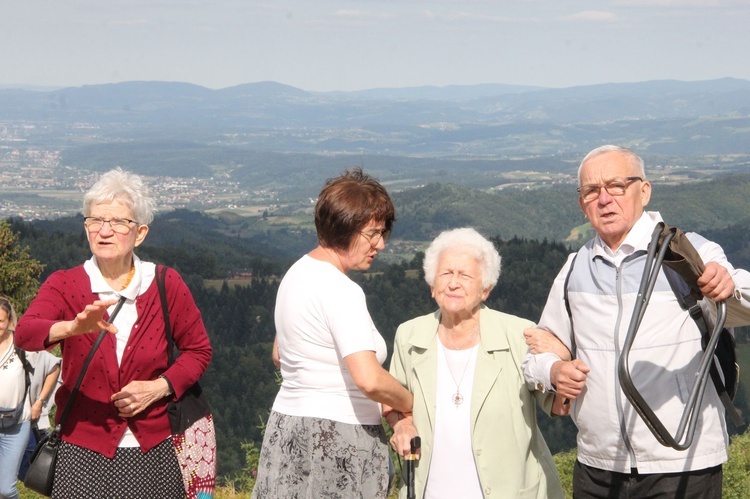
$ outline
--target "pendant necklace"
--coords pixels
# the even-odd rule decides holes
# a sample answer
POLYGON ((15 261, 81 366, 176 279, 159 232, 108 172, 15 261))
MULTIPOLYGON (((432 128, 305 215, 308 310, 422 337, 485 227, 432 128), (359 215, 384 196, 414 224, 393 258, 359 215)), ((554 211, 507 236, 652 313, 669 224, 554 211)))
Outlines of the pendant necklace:
MULTIPOLYGON (((451 397, 452 403, 458 408, 464 400, 463 396, 460 392, 460 386, 463 380, 464 376, 471 361, 472 353, 470 350, 468 355, 467 360, 460 378, 457 383, 449 362, 445 350, 445 345, 443 352, 446 361, 446 365, 456 387, 456 392, 451 397)), ((443 328, 445 338, 447 339, 453 351, 462 351, 457 349, 450 339, 446 330, 443 328)), ((478 325, 469 337, 469 344, 479 329, 478 325)), ((473 345, 470 349, 473 349, 473 345)))

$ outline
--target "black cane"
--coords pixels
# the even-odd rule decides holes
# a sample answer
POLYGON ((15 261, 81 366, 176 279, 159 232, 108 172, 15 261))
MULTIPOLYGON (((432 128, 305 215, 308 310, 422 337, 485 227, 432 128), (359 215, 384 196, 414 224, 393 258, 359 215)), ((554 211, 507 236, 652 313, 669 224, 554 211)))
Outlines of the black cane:
POLYGON ((410 444, 410 454, 406 456, 405 455, 406 467, 407 499, 416 499, 414 470, 416 457, 416 452, 421 446, 421 438, 417 436, 411 439, 410 444))

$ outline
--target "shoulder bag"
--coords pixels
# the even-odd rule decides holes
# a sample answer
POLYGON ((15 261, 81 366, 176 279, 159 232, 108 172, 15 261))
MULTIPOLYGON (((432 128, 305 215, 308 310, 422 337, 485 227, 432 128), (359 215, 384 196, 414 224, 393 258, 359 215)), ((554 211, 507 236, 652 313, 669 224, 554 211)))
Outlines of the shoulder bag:
MULTIPOLYGON (((214 424, 210 408, 203 394, 201 385, 197 382, 177 400, 171 397, 167 409, 173 442, 182 474, 187 499, 211 497, 215 488, 216 466, 216 445, 214 424)), ((165 285, 165 279, 168 267, 162 266, 157 268, 156 279, 159 291, 164 319, 167 342, 168 363, 170 367, 175 361, 175 347, 172 334, 165 285)))

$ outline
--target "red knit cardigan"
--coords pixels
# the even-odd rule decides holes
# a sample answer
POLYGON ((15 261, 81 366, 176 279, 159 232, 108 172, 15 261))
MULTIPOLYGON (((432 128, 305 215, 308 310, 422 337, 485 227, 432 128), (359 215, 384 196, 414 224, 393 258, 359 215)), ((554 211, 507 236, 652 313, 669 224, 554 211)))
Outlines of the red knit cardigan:
MULTIPOLYGON (((173 365, 167 369, 167 344, 159 294, 155 279, 145 293, 136 297, 137 319, 118 367, 115 335, 107 335, 91 362, 62 432, 64 441, 101 453, 109 458, 114 456, 119 442, 127 427, 131 429, 145 452, 156 446, 171 434, 166 410, 168 399, 159 400, 133 418, 121 418, 110 397, 133 380, 153 380, 162 374, 170 380, 176 400, 203 375, 211 359, 212 349, 199 311, 188 288, 177 272, 171 269, 167 272, 165 283, 173 337, 180 354, 173 365)), ((92 292, 89 278, 82 265, 72 269, 54 272, 42 285, 38 294, 19 321, 15 333, 15 343, 24 350, 37 351, 51 348, 48 338, 50 327, 60 320, 71 320, 89 304, 98 299, 98 295, 92 292)), ((55 394, 59 418, 80 372, 82 365, 99 333, 91 333, 62 340, 62 385, 55 394)))

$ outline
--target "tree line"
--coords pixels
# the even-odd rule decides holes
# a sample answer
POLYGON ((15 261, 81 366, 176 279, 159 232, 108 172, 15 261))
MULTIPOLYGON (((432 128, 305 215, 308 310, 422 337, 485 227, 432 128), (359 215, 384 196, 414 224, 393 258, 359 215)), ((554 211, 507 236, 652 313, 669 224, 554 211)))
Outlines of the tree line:
MULTIPOLYGON (((203 231, 188 230, 162 239, 149 237, 136 251, 142 259, 174 267, 183 275, 200 309, 214 348, 214 356, 202 382, 214 412, 218 436, 220 474, 228 478, 241 473, 246 464, 247 447, 242 447, 244 442, 261 446, 263 425, 278 389, 279 377, 270 357, 274 332, 273 314, 279 279, 294 259, 285 257, 271 257, 249 251, 233 238, 215 238, 203 231), (204 279, 216 277, 217 267, 252 266, 255 277, 245 285, 231 285, 227 279, 219 287, 204 285, 204 279), (206 263, 204 255, 211 256, 206 263)), ((502 269, 499 281, 486 303, 489 307, 535 321, 539 318, 552 282, 570 251, 563 243, 545 240, 534 240, 515 237, 505 240, 496 236, 491 238, 502 257, 502 269)), ((351 277, 362 286, 375 324, 391 349, 397 325, 414 317, 434 311, 436 307, 422 273, 423 253, 417 252, 411 260, 392 264, 378 263, 369 273, 351 273, 351 277)), ((36 268, 41 281, 55 270, 80 265, 91 255, 79 220, 62 220, 29 223, 13 219, 0 228, 0 242, 9 240, 15 247, 12 254, 0 244, 0 277, 9 261, 18 260, 42 263, 45 269, 36 268)), ((575 447, 575 430, 569 418, 549 418, 540 414, 540 425, 553 454, 575 447)), ((744 393, 737 401, 744 408, 744 393)))

